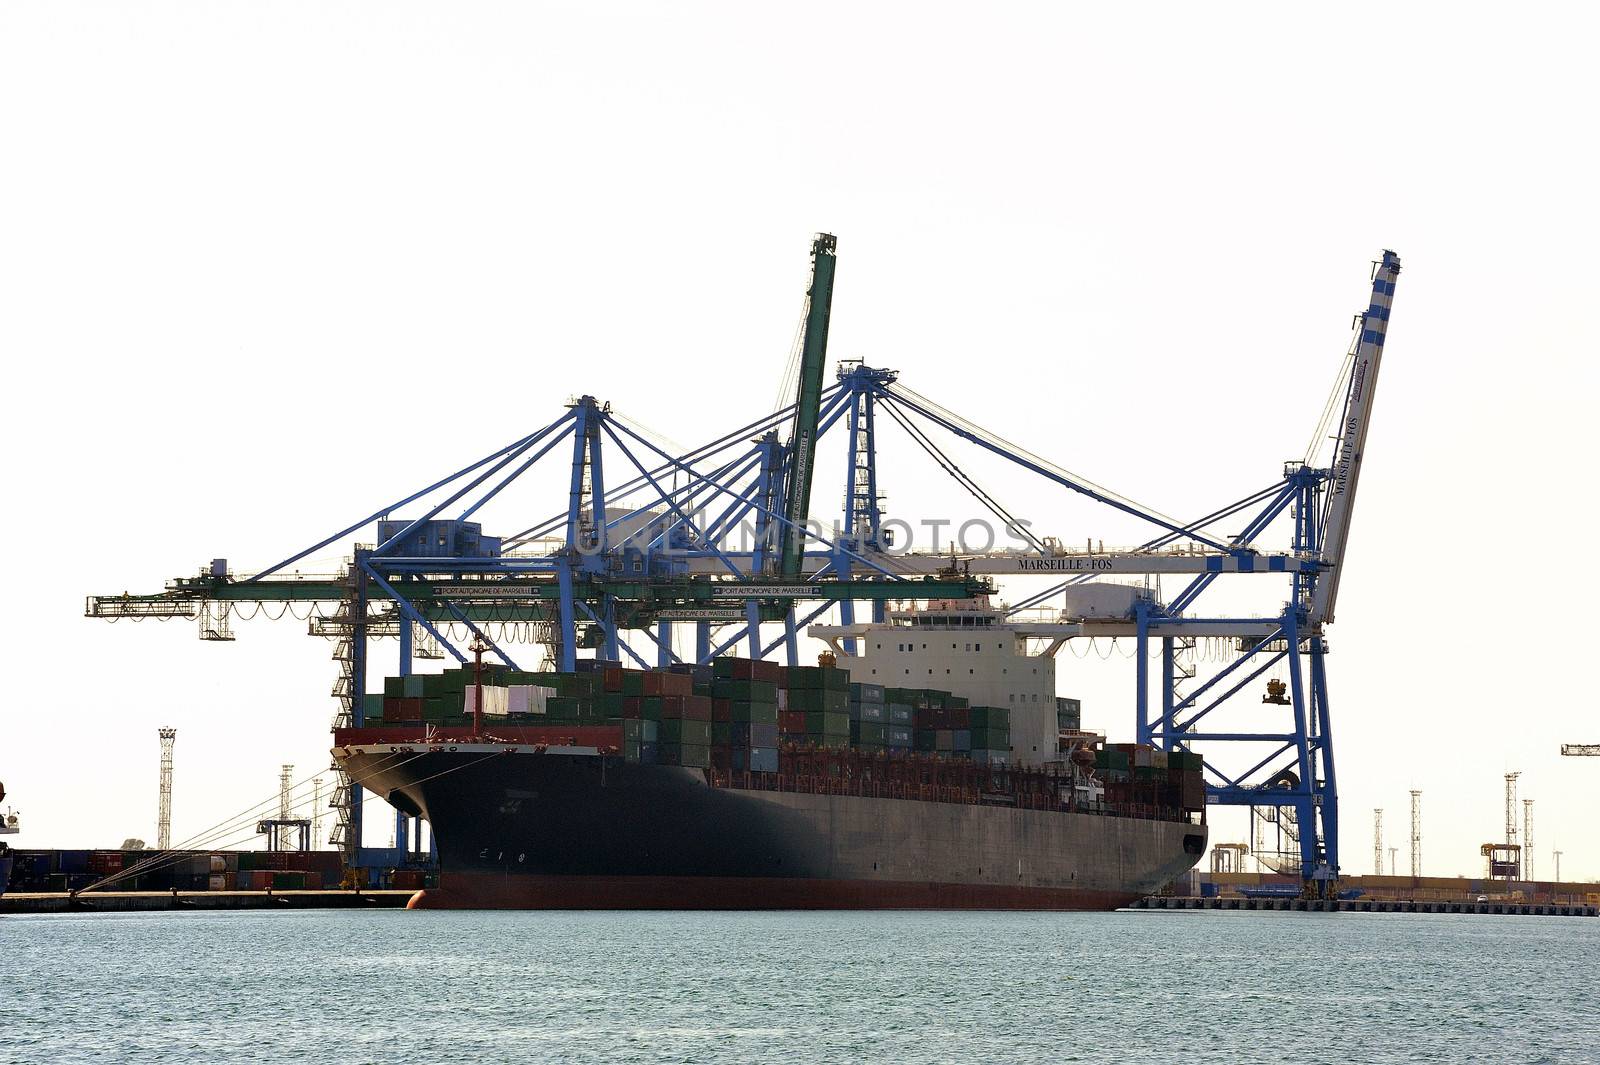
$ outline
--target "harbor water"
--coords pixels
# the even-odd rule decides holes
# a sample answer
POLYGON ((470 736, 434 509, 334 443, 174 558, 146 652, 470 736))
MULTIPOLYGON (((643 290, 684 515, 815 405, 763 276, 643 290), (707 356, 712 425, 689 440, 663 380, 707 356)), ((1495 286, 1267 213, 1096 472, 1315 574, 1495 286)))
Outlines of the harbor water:
POLYGON ((285 911, 99 914, 0 917, 0 1062, 251 1062, 428 1063, 527 1062, 1040 1062, 1600 1062, 1600 920, 1440 915, 1175 912, 1091 914, 855 912, 693 913, 285 911))

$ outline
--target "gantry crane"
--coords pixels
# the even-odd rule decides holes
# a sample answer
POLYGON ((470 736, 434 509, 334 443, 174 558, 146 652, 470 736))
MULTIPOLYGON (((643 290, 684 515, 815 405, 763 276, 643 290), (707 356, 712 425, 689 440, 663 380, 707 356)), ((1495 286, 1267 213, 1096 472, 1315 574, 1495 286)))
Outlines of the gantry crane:
MULTIPOLYGON (((360 725, 373 638, 397 638, 402 676, 426 652, 466 662, 465 641, 480 638, 508 664, 518 643, 540 645, 559 668, 574 669, 579 651, 643 666, 707 660, 739 647, 754 658, 780 650, 797 662, 796 632, 836 609, 846 656, 857 631, 854 605, 868 603, 877 622, 891 601, 965 598, 993 592, 988 576, 1047 582, 1008 608, 1017 620, 1057 602, 1053 616, 1019 628, 1051 653, 1075 640, 1131 640, 1136 653, 1135 732, 1140 742, 1206 750, 1210 802, 1272 810, 1291 831, 1302 877, 1325 888, 1339 870, 1337 800, 1324 655, 1360 475, 1399 260, 1387 250, 1373 268, 1371 296, 1341 370, 1342 405, 1328 461, 1311 451, 1264 488, 1189 521, 1166 517, 1029 452, 906 386, 897 371, 841 362, 830 386, 824 374, 837 245, 826 233, 814 239, 794 402, 682 455, 672 456, 608 405, 584 395, 550 423, 254 574, 235 574, 223 559, 152 594, 92 597, 89 616, 199 617, 205 639, 231 638, 229 616, 240 603, 308 604, 312 633, 337 640, 339 724, 360 725), (886 424, 903 431, 956 485, 1022 541, 1012 550, 963 551, 957 568, 945 553, 897 551, 882 510, 876 433, 886 424), (1073 493, 1150 526, 1151 538, 1129 548, 1065 548, 1083 537, 1036 535, 935 438, 940 432, 971 450, 1007 461, 1039 479, 1036 507, 1053 491, 1073 493), (563 443, 571 461, 564 507, 508 536, 485 535, 479 512, 563 443), (844 426, 847 463, 839 532, 831 537, 806 528, 818 444, 834 426, 844 426), (1220 580, 1286 581, 1287 600, 1265 618, 1195 611, 1203 592, 1220 580), (1282 694, 1259 704, 1243 727, 1211 727, 1236 694, 1274 670, 1284 671, 1282 694), (1119 615, 1079 609, 1084 584, 1130 576, 1146 581, 1119 615), (291 566, 349 538, 359 538, 339 574, 301 575, 291 566), (1202 681, 1195 646, 1225 640, 1234 658, 1202 681), (1188 579, 1177 594, 1163 599, 1156 584, 1163 575, 1188 579), (692 651, 677 648, 679 627, 693 629, 692 651), (754 542, 737 542, 752 521, 754 542)), ((359 789, 340 787, 340 838, 357 860, 359 789)))

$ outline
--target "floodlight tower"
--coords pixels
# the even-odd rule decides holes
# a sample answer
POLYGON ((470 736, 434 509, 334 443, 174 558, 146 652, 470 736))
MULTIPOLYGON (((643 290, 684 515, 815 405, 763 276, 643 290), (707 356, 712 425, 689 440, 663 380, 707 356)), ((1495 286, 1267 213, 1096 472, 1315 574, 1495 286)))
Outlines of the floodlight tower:
MULTIPOLYGON (((1520 776, 1520 771, 1505 773, 1505 845, 1509 848, 1519 847, 1517 818, 1516 814, 1517 794, 1517 781, 1520 776)), ((1518 868, 1518 878, 1521 879, 1521 861, 1520 856, 1517 860, 1518 868)))
POLYGON ((1374 875, 1383 875, 1383 831, 1382 827, 1383 817, 1383 809, 1374 809, 1374 875))
POLYGON ((1422 856, 1422 849, 1420 798, 1422 792, 1418 790, 1411 790, 1411 876, 1415 878, 1421 878, 1422 856))
POLYGON ((293 764, 283 764, 280 771, 280 785, 279 800, 280 804, 279 819, 287 822, 291 817, 291 801, 290 796, 293 764))
POLYGON ((161 748, 157 841, 157 850, 165 850, 170 847, 173 756, 176 732, 176 728, 160 728, 159 733, 161 748))
POLYGON ((1393 877, 1396 873, 1396 859, 1398 847, 1388 847, 1389 859, 1389 875, 1393 877))
POLYGON ((1534 800, 1528 799, 1522 799, 1523 809, 1523 878, 1530 881, 1534 879, 1534 856, 1531 810, 1534 800))

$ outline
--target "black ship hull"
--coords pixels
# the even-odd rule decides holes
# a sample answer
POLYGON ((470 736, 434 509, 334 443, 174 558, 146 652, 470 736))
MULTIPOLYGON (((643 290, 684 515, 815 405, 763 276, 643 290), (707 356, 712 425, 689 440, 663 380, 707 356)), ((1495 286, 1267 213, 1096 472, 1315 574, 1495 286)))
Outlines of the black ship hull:
POLYGON ((775 908, 960 908, 1076 910, 1116 908, 1157 890, 1193 866, 1205 849, 1206 828, 1186 821, 761 788, 713 786, 702 769, 634 764, 584 748, 538 752, 525 747, 464 743, 438 748, 367 744, 335 748, 350 777, 404 811, 425 817, 432 825, 440 860, 439 887, 419 894, 412 905, 426 907, 754 909, 775 908))

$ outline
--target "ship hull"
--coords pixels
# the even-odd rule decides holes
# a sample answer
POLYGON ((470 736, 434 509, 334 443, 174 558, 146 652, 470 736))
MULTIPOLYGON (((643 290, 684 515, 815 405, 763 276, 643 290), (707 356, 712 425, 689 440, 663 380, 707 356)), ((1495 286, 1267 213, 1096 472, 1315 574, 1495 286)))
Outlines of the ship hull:
POLYGON ((739 909, 880 908, 1106 910, 1154 892, 1192 867, 1206 846, 1203 824, 964 803, 712 786, 700 769, 632 764, 585 749, 536 753, 524 747, 458 744, 447 749, 359 744, 334 749, 352 778, 399 808, 429 820, 441 859, 438 888, 421 892, 412 905, 445 908, 739 909))

